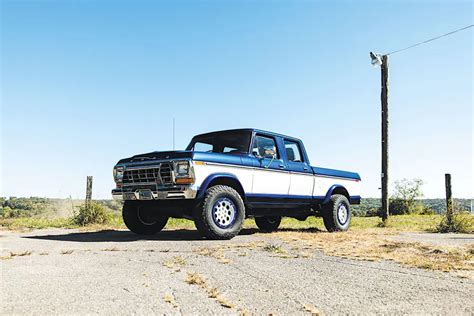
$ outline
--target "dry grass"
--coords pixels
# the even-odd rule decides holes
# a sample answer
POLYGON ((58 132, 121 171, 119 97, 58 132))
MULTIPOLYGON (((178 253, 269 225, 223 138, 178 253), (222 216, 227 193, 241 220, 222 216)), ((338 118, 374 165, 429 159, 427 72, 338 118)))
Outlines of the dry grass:
POLYGON ((231 302, 229 301, 225 298, 221 296, 218 296, 216 299, 218 303, 222 306, 226 308, 233 308, 236 306, 231 302))
POLYGON ((177 303, 175 299, 173 294, 165 294, 165 296, 163 298, 165 302, 171 304, 174 308, 178 308, 179 305, 177 303))
POLYGON ((211 298, 217 298, 219 296, 219 292, 217 288, 209 288, 207 289, 208 297, 211 298))
POLYGON ((198 285, 202 286, 206 284, 206 280, 203 276, 198 273, 194 272, 187 272, 186 283, 191 284, 198 285))
POLYGON ((121 251, 120 250, 120 249, 116 247, 109 247, 111 248, 106 248, 102 249, 102 251, 113 252, 121 251))
POLYGON ((455 213, 450 223, 447 218, 448 217, 444 217, 436 228, 436 232, 443 233, 447 233, 451 232, 456 233, 474 233, 474 216, 468 213, 455 213))
POLYGON ((232 262, 229 258, 226 257, 225 252, 226 250, 230 249, 231 246, 221 246, 223 247, 209 248, 200 248, 193 251, 203 256, 206 256, 211 257, 217 259, 218 262, 224 264, 228 264, 232 262))
POLYGON ((10 257, 14 257, 18 256, 19 257, 24 256, 28 256, 32 254, 32 251, 26 250, 27 251, 17 252, 10 252, 10 257))
POLYGON ((375 261, 382 260, 391 260, 406 265, 420 268, 444 271, 463 270, 474 271, 473 252, 472 248, 461 248, 439 247, 412 242, 404 242, 389 240, 389 236, 394 232, 382 232, 378 230, 366 230, 364 231, 353 231, 338 233, 331 233, 279 232, 275 234, 287 242, 293 243, 297 242, 305 244, 307 248, 319 249, 328 255, 361 260, 375 261))
POLYGON ((172 269, 177 267, 178 268, 179 268, 186 265, 186 263, 185 259, 180 256, 174 256, 173 258, 166 261, 162 264, 168 268, 172 269))
POLYGON ((64 255, 69 254, 71 254, 75 251, 73 250, 62 250, 60 253, 64 255))
POLYGON ((188 271, 185 281, 191 285, 197 285, 207 292, 209 298, 215 299, 220 305, 226 308, 233 308, 236 306, 227 299, 221 295, 218 289, 210 286, 204 276, 196 272, 188 271))
POLYGON ((320 315, 320 311, 315 307, 313 305, 307 304, 303 304, 303 307, 304 311, 309 312, 311 315, 316 316, 320 315))
POLYGON ((270 243, 263 246, 262 250, 273 253, 282 254, 287 254, 287 250, 282 247, 282 246, 270 243))

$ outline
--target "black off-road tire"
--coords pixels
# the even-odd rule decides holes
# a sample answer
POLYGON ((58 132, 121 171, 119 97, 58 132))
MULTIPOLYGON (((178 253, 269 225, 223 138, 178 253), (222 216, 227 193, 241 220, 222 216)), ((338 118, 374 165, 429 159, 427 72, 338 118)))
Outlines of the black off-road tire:
POLYGON ((210 239, 224 240, 233 238, 239 233, 242 228, 245 217, 245 206, 241 196, 236 190, 231 187, 223 185, 217 185, 207 189, 202 203, 201 203, 194 209, 193 214, 195 225, 200 234, 210 239), (218 226, 213 218, 213 208, 215 208, 218 200, 223 199, 228 199, 235 205, 235 213, 234 220, 229 225, 231 226, 223 228, 218 226))
POLYGON ((277 231, 278 228, 281 222, 281 216, 265 216, 261 217, 257 217, 255 218, 255 222, 258 227, 262 232, 266 232, 267 233, 277 231))
POLYGON ((331 197, 329 202, 323 206, 322 211, 322 215, 325 227, 329 232, 342 231, 347 231, 349 227, 351 219, 350 203, 347 198, 343 195, 337 194, 333 194, 331 197), (345 208, 345 217, 339 213, 341 207, 345 208))
POLYGON ((151 218, 149 212, 154 212, 154 210, 147 206, 139 202, 131 201, 125 201, 122 212, 123 220, 128 229, 133 232, 140 235, 151 235, 160 232, 165 226, 169 218, 168 216, 159 216, 155 214, 151 218))

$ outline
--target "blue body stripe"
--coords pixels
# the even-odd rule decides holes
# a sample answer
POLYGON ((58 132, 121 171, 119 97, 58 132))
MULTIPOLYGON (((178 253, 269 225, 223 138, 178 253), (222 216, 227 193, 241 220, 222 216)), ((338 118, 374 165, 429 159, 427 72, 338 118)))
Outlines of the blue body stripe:
MULTIPOLYGON (((328 203, 327 196, 311 196, 291 195, 269 194, 256 194, 250 193, 246 194, 246 198, 249 203, 256 204, 260 203, 267 204, 276 204, 284 202, 288 203, 297 204, 308 204, 319 203, 323 204, 328 203)), ((360 196, 350 196, 349 200, 351 204, 360 204, 360 196)))
POLYGON ((316 167, 312 167, 313 170, 316 175, 330 176, 344 178, 359 180, 361 180, 360 175, 357 173, 339 170, 324 168, 316 167))

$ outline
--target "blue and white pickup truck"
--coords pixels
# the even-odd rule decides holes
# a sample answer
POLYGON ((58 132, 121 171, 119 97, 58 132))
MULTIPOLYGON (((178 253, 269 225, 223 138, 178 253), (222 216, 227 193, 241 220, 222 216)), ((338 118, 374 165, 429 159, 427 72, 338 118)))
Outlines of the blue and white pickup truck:
POLYGON ((322 215, 327 231, 344 231, 348 229, 351 219, 350 204, 360 204, 360 176, 356 173, 315 167, 311 166, 302 141, 296 138, 256 129, 236 129, 196 135, 184 151, 167 151, 147 153, 120 160, 113 169, 116 188, 112 190, 113 198, 124 199, 123 218, 128 229, 138 234, 153 234, 162 230, 170 217, 193 219, 200 234, 212 239, 229 239, 237 235, 241 229, 245 218, 254 216, 257 226, 263 231, 269 232, 277 229, 283 216, 304 220, 311 215, 322 215))

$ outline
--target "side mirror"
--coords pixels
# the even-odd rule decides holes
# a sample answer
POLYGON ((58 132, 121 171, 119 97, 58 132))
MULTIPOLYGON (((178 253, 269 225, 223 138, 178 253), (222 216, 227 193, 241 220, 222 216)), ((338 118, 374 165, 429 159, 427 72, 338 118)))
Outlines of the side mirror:
POLYGON ((264 158, 272 159, 276 159, 276 151, 272 149, 265 149, 264 158))

